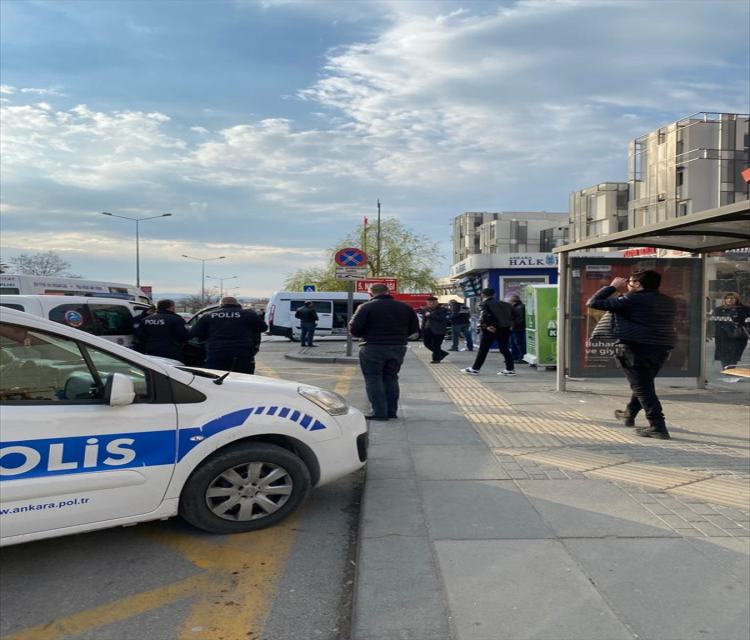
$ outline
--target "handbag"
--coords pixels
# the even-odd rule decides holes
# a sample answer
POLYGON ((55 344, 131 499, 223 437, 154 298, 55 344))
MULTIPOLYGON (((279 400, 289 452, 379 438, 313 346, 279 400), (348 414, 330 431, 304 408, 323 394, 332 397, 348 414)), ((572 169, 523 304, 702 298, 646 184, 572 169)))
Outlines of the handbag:
POLYGON ((615 322, 615 315, 610 311, 606 311, 603 316, 599 319, 591 334, 590 338, 607 339, 612 339, 617 338, 615 322))

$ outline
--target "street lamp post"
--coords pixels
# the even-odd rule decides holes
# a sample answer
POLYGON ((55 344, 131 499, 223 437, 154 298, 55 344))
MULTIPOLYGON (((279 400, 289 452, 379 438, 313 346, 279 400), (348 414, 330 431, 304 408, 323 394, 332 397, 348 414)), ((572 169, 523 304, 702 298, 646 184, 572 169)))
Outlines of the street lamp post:
POLYGON ((234 276, 225 278, 221 278, 210 276, 206 276, 206 278, 211 279, 216 279, 220 281, 220 294, 222 298, 224 293, 224 289, 223 282, 226 280, 231 279, 235 279, 239 276, 234 276))
POLYGON ((204 306, 205 304, 205 262, 210 261, 217 260, 226 258, 224 256, 220 256, 215 258, 205 259, 201 259, 182 254, 182 257, 195 260, 201 261, 202 265, 201 291, 201 301, 204 306))
POLYGON ((140 289, 140 271, 139 248, 139 223, 142 221, 172 216, 172 213, 167 213, 156 216, 141 218, 136 218, 128 217, 107 212, 102 212, 102 215, 130 220, 136 222, 136 287, 140 289))

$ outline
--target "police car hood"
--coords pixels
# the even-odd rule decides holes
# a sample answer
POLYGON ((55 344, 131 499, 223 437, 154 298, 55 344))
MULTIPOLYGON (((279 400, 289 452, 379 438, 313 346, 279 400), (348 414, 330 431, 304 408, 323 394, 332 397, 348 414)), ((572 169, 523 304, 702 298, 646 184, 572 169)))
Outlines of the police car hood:
POLYGON ((226 386, 232 388, 247 388, 248 385, 257 387, 262 386, 272 386, 278 389, 284 387, 291 389, 296 389, 301 386, 313 387, 315 385, 303 385, 298 382, 279 379, 252 374, 236 373, 229 373, 228 376, 226 371, 214 370, 205 368, 180 366, 176 369, 189 373, 192 373, 194 377, 191 386, 197 381, 206 382, 215 382, 223 377, 222 386, 226 386))

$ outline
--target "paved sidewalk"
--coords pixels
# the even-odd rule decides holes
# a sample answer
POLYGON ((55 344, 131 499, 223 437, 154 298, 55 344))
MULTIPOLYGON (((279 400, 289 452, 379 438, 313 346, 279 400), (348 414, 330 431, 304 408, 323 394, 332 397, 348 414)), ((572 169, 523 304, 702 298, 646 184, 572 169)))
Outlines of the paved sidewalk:
POLYGON ((360 529, 352 640, 692 640, 744 640, 750 637, 750 468, 748 386, 743 382, 705 391, 690 389, 691 380, 664 379, 657 382, 673 440, 659 441, 639 438, 611 417, 629 396, 624 378, 571 383, 572 392, 554 392, 554 374, 520 365, 515 378, 498 377, 501 356, 491 353, 480 377, 460 375, 458 368, 470 365, 472 353, 453 353, 441 365, 428 364, 428 354, 414 343, 402 370, 402 404, 400 420, 371 423, 371 443, 360 529))

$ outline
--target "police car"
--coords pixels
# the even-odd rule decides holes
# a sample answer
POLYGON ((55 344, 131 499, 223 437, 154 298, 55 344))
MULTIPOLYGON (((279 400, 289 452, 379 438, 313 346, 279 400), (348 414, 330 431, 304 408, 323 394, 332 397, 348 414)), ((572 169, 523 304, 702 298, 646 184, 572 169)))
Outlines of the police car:
POLYGON ((311 488, 330 483, 365 466, 368 430, 363 415, 334 392, 258 376, 170 366, 97 337, 14 309, 0 309, 0 544, 7 545, 180 515, 194 526, 213 533, 248 532, 278 523, 301 505, 311 488))

